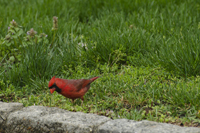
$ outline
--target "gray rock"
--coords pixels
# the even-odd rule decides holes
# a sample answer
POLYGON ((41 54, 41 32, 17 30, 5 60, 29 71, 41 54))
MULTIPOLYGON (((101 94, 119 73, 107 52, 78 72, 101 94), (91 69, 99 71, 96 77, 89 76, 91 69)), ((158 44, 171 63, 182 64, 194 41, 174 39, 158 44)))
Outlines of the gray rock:
POLYGON ((23 108, 23 104, 21 103, 10 103, 0 102, 0 132, 6 129, 4 129, 6 121, 6 120, 10 113, 14 111, 19 110, 23 108))
POLYGON ((30 106, 28 107, 22 109, 22 110, 11 113, 8 117, 6 125, 7 126, 6 131, 7 132, 21 132, 19 133, 26 132, 38 132, 36 133, 45 132, 52 132, 60 133, 58 132, 77 133, 82 133, 97 132, 97 127, 103 123, 110 120, 109 118, 103 116, 99 116, 94 114, 87 114, 80 112, 71 112, 57 108, 53 107, 54 108, 39 106, 30 106))
POLYGON ((160 123, 148 121, 144 120, 145 121, 138 121, 123 119, 115 119, 117 120, 108 121, 99 127, 99 128, 98 132, 101 133, 200 133, 200 128, 188 127, 182 127, 170 124, 164 123, 160 123))
POLYGON ((0 102, 0 132, 6 132, 8 133, 13 132, 17 133, 30 132, 35 132, 39 133, 43 132, 54 133, 64 132, 71 133, 90 133, 88 132, 97 133, 167 133, 171 132, 176 133, 200 133, 200 128, 190 127, 182 127, 170 124, 164 123, 160 123, 148 121, 137 121, 124 119, 120 119, 112 120, 106 117, 93 114, 87 114, 80 112, 71 112, 54 107, 53 108, 40 106, 33 106, 25 107, 20 103, 6 103, 0 102))

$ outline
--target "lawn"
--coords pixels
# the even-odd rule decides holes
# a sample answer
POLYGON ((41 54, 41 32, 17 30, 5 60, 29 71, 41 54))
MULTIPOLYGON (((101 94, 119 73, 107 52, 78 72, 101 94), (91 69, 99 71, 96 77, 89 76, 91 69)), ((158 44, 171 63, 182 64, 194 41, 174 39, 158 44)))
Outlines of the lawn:
POLYGON ((53 107, 57 107, 72 111, 81 111, 87 113, 93 113, 106 116, 113 119, 124 118, 135 120, 147 120, 161 122, 171 123, 182 126, 193 126, 200 127, 200 42, 200 1, 196 0, 134 0, 112 0, 108 1, 104 0, 41 0, 29 1, 23 0, 19 1, 15 0, 0 0, 0 39, 0 101, 9 102, 21 102, 26 106, 39 105, 53 107), (70 100, 56 93, 50 94, 48 86, 48 82, 54 76, 61 78, 72 79, 90 78, 94 76, 101 76, 97 80, 92 83, 90 89, 86 94, 83 106, 81 106, 81 100, 77 99, 73 105, 70 100))

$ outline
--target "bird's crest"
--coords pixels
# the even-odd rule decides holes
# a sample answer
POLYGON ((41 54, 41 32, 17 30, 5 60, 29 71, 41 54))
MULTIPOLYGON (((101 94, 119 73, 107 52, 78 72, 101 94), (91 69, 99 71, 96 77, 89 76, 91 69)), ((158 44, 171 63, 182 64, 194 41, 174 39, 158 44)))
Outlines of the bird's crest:
POLYGON ((49 82, 48 87, 51 87, 55 82, 55 76, 53 77, 52 78, 49 82))

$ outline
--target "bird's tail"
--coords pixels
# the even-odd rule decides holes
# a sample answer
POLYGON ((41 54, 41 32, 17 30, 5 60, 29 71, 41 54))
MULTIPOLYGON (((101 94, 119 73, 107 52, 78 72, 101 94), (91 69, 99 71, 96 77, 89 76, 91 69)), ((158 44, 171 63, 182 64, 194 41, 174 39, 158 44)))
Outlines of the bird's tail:
POLYGON ((90 78, 90 79, 92 82, 96 80, 96 79, 100 77, 92 77, 94 78, 90 78))

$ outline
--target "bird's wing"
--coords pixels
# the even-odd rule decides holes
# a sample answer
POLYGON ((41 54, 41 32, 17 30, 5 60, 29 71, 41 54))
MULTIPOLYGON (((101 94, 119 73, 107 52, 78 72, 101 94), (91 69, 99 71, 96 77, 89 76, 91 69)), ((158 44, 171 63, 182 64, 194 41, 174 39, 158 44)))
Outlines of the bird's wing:
POLYGON ((86 79, 80 79, 76 80, 65 80, 66 86, 72 86, 70 87, 77 90, 75 91, 80 91, 81 89, 85 87, 92 82, 90 81, 92 80, 86 79))

